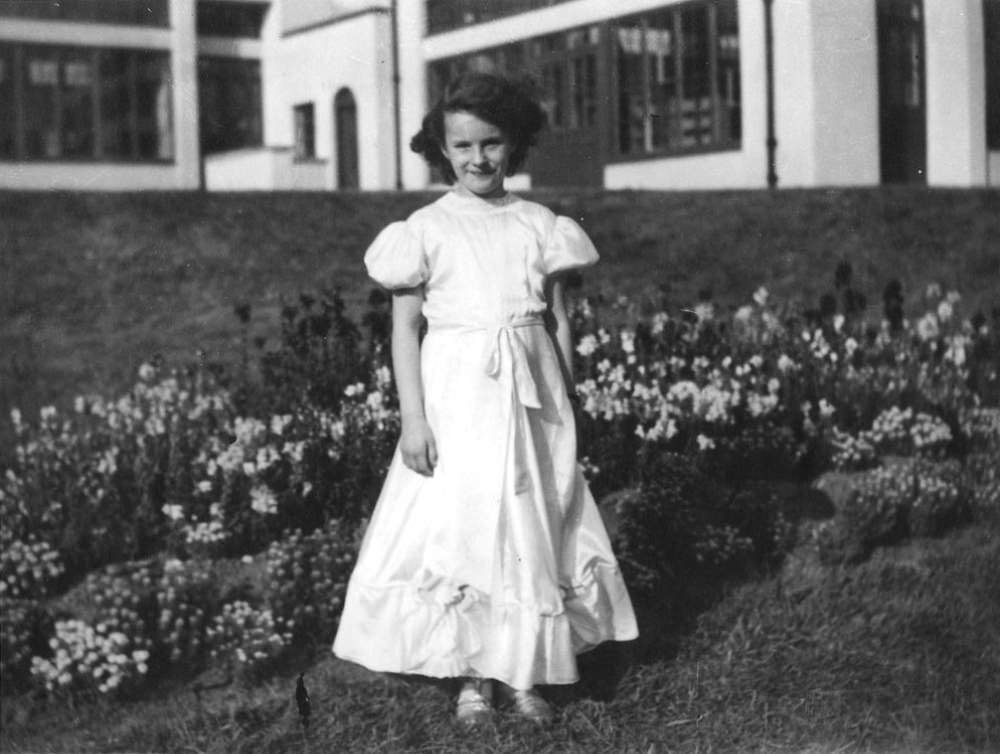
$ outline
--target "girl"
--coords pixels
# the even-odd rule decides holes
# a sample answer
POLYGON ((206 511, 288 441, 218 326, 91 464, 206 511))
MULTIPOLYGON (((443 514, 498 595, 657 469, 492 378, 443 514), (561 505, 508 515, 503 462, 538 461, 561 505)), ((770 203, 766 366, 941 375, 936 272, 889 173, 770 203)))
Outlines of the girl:
POLYGON ((577 223, 505 191, 505 178, 518 170, 546 119, 540 105, 525 88, 498 76, 469 72, 451 83, 410 144, 455 188, 408 218, 385 227, 364 255, 370 277, 393 292, 392 358, 401 411, 401 437, 350 579, 334 653, 378 671, 461 679, 456 715, 461 723, 478 724, 491 718, 494 680, 520 714, 541 724, 552 719, 552 709, 535 690, 536 684, 569 684, 578 680, 575 655, 607 640, 629 640, 638 636, 633 609, 599 514, 576 460, 571 341, 560 272, 596 263, 599 254, 577 223), (423 318, 429 327, 422 343, 419 337, 423 318))

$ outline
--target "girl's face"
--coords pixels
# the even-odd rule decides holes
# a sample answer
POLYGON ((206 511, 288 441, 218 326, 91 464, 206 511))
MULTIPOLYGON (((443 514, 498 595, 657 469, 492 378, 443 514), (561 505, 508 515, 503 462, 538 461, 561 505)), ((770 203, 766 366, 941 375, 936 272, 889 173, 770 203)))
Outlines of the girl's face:
POLYGON ((445 141, 442 151, 450 163, 456 177, 458 192, 483 198, 497 198, 505 195, 504 182, 513 145, 501 129, 466 111, 444 113, 445 141))

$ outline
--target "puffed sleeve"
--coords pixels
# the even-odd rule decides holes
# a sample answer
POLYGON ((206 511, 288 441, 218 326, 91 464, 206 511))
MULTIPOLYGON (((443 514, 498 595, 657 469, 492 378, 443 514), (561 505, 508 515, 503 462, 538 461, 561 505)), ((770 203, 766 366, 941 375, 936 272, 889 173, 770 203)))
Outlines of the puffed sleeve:
POLYGON ((594 245, 583 229, 573 220, 564 216, 557 216, 544 250, 543 258, 547 274, 592 265, 598 261, 599 255, 594 245))
POLYGON ((364 262, 370 277, 385 288, 391 289, 415 287, 426 281, 429 275, 426 257, 421 241, 414 233, 407 222, 399 221, 390 224, 381 231, 366 251, 364 257, 364 262))

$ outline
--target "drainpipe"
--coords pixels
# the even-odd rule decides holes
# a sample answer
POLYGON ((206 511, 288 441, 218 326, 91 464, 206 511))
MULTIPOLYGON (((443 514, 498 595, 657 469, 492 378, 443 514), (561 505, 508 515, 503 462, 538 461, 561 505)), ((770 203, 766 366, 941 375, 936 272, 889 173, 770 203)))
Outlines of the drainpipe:
POLYGON ((393 106, 395 147, 394 151, 395 185, 396 190, 402 190, 403 186, 402 179, 401 152, 402 148, 401 139, 400 91, 399 56, 398 23, 398 0, 391 0, 391 32, 392 66, 393 106))
POLYGON ((775 132, 774 100, 773 25, 772 10, 773 0, 763 0, 765 13, 765 46, 767 135, 766 141, 767 153, 767 183, 769 188, 773 189, 777 187, 778 177, 776 170, 776 155, 777 141, 775 132))

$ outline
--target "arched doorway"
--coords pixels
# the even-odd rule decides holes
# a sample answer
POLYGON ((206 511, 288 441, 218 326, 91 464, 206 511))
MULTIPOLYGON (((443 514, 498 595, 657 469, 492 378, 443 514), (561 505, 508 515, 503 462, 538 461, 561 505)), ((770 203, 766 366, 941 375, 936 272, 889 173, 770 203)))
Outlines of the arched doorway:
POLYGON ((334 141, 336 149, 337 171, 337 188, 342 190, 359 188, 358 146, 357 131, 357 110, 354 96, 348 88, 341 88, 335 96, 333 105, 334 113, 334 141))

